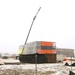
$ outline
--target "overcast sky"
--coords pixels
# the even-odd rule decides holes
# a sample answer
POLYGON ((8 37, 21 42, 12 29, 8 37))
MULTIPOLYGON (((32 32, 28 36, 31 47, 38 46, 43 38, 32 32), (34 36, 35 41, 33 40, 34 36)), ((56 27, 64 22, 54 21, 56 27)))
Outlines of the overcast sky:
POLYGON ((70 48, 75 49, 75 0, 0 0, 0 52, 17 53, 18 53, 19 45, 25 44, 24 43, 29 30, 31 24, 34 16, 39 8, 40 6, 41 8, 41 9, 34 23, 29 37, 28 42, 37 41, 51 41, 56 42, 56 46, 60 48, 70 48))

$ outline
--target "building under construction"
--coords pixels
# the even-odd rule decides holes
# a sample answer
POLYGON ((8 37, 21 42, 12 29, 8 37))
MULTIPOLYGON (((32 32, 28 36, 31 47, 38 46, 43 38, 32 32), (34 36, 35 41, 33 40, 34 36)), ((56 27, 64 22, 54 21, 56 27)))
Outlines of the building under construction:
POLYGON ((55 49, 56 45, 55 47, 55 42, 39 41, 28 43, 27 42, 28 38, 31 30, 34 22, 41 8, 42 7, 40 7, 37 12, 35 16, 34 17, 32 22, 27 36, 25 41, 24 45, 20 47, 20 51, 22 51, 19 56, 20 63, 21 62, 26 63, 24 62, 31 63, 35 63, 33 62, 42 63, 55 62, 56 62, 56 47, 55 49))
POLYGON ((37 63, 49 63, 53 62, 54 63, 60 61, 60 62, 63 61, 64 56, 65 57, 74 57, 74 49, 62 48, 56 48, 56 43, 54 42, 40 41, 34 41, 36 42, 31 42, 26 44, 25 46, 25 48, 22 44, 19 48, 19 52, 20 56, 19 57, 20 62, 25 63, 35 63, 33 62, 37 61, 37 63), (23 46, 24 48, 24 49, 22 52, 23 46))
POLYGON ((24 50, 22 51, 23 48, 23 45, 20 46, 19 48, 19 51, 20 51, 20 56, 19 57, 20 62, 22 62, 22 63, 35 63, 37 61, 37 63, 50 63, 50 62, 55 63, 56 62, 56 43, 55 42, 47 42, 47 41, 35 41, 35 42, 28 43, 25 45, 24 50), (22 52, 22 53, 21 53, 22 52))
MULTIPOLYGON (((57 58, 56 59, 56 54, 60 53, 59 52, 58 49, 56 53, 56 43, 54 42, 41 41, 37 41, 29 43, 27 43, 28 38, 33 25, 35 18, 36 20, 37 15, 41 8, 42 7, 40 7, 37 12, 35 16, 34 17, 29 30, 27 37, 25 41, 24 45, 20 46, 19 49, 20 52, 19 57, 20 62, 25 63, 36 63, 34 62, 41 63, 48 63, 52 62, 55 63, 57 58)), ((62 53, 64 54, 63 51, 62 53)))

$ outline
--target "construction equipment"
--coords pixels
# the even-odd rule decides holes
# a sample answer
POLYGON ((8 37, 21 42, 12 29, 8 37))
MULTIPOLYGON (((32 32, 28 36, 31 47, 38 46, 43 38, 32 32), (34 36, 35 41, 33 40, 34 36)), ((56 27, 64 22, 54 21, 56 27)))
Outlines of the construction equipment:
POLYGON ((56 43, 55 42, 41 41, 37 41, 29 43, 27 43, 28 38, 32 27, 35 19, 36 19, 37 15, 41 8, 42 7, 40 7, 37 12, 33 19, 32 23, 29 30, 26 40, 24 44, 25 45, 20 46, 19 51, 20 51, 19 58, 20 62, 25 63, 36 63, 34 62, 41 63, 45 63, 52 62, 56 62, 56 49, 55 51, 56 47, 56 43))

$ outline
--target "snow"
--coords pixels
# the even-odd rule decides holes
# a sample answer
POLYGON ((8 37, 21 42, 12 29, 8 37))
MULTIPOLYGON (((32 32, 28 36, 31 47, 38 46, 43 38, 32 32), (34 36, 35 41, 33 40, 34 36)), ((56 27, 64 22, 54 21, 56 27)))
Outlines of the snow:
MULTIPOLYGON (((38 65, 34 64, 28 64, 14 65, 2 65, 0 66, 0 70, 3 69, 1 70, 6 69, 14 69, 15 68, 25 70, 31 70, 43 73, 46 72, 53 72, 49 74, 46 75, 69 75, 69 73, 70 69, 71 71, 71 67, 66 66, 62 63, 49 63, 47 64, 36 64, 38 65), (37 67, 37 68, 36 69, 36 67, 37 67)), ((75 67, 72 68, 74 71, 75 69, 75 67)))
POLYGON ((16 64, 20 63, 20 61, 12 58, 6 59, 1 59, 0 57, 0 64, 8 64, 8 63, 12 64, 13 62, 13 64, 16 63, 16 64))

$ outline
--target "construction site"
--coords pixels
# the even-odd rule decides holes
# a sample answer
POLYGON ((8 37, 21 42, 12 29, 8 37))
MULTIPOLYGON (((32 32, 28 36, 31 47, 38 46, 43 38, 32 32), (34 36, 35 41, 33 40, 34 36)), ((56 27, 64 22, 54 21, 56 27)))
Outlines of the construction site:
MULTIPOLYGON (((61 69, 65 66, 69 66, 69 68, 67 68, 68 72, 66 73, 65 71, 66 75, 75 75, 75 74, 72 69, 72 66, 75 66, 74 50, 75 49, 70 49, 66 48, 68 49, 64 48, 57 48, 56 43, 57 42, 47 41, 36 41, 28 43, 27 42, 27 41, 29 37, 29 35, 31 31, 33 24, 41 8, 42 7, 40 7, 37 12, 33 19, 32 23, 31 24, 28 34, 25 41, 24 45, 19 46, 19 61, 22 63, 35 64, 35 69, 36 75, 37 75, 38 69, 37 71, 38 67, 37 64, 50 64, 51 63, 52 64, 53 62, 53 65, 58 64, 56 66, 62 63, 62 65, 61 69)), ((48 74, 47 74, 45 75, 50 75, 48 74)), ((58 74, 57 72, 56 74, 58 74)))
POLYGON ((41 9, 41 8, 40 6, 38 10, 35 15, 36 16, 34 16, 32 21, 27 35, 25 40, 24 44, 20 45, 19 48, 19 54, 14 57, 16 58, 11 58, 7 56, 5 56, 1 58, 0 59, 0 75, 75 75, 75 62, 74 49, 66 48, 57 48, 57 42, 55 41, 44 41, 44 40, 39 41, 35 40, 37 41, 28 42, 28 39, 32 28, 35 20, 37 16, 41 9))
POLYGON ((65 50, 59 49, 57 49, 56 44, 56 42, 46 41, 36 41, 28 43, 27 42, 28 39, 32 28, 34 22, 38 14, 41 9, 41 7, 39 7, 39 8, 33 19, 29 30, 25 41, 24 45, 21 45, 19 48, 19 58, 20 62, 25 63, 36 63, 34 62, 39 63, 56 63, 58 59, 58 63, 59 62, 63 61, 64 55, 65 56, 72 56, 70 57, 74 56, 74 51, 75 50, 71 49, 72 50, 68 49, 69 50, 68 53, 66 48, 65 50), (59 59, 61 58, 58 58, 59 56, 57 55, 60 55, 60 57, 63 57, 63 58, 59 59), (69 55, 68 54, 69 52, 69 55))

